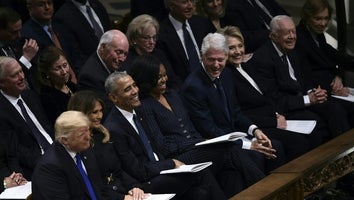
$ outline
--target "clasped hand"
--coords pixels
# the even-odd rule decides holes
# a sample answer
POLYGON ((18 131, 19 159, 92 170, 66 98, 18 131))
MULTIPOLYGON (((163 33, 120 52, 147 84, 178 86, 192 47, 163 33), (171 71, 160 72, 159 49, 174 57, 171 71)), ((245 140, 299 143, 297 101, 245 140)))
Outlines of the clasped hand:
POLYGON ((253 150, 255 150, 263 154, 268 158, 270 159, 272 158, 276 158, 277 156, 275 155, 276 151, 276 150, 272 148, 272 146, 271 142, 267 136, 259 129, 258 129, 254 132, 256 140, 252 141, 251 148, 253 150))
POLYGON ((6 184, 6 188, 15 187, 15 186, 24 185, 28 182, 27 181, 23 176, 21 173, 17 173, 13 172, 10 176, 6 177, 5 177, 4 181, 6 184))
POLYGON ((323 103, 328 100, 327 99, 328 95, 327 96, 327 91, 323 89, 319 86, 317 88, 311 89, 313 90, 309 93, 310 103, 313 104, 318 104, 323 103))

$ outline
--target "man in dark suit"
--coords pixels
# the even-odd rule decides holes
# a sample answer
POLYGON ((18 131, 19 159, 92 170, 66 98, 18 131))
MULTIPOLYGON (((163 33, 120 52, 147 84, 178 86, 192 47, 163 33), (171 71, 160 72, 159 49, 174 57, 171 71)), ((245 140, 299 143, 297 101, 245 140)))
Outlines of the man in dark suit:
POLYGON ((129 44, 125 34, 118 30, 110 30, 103 34, 102 36, 96 52, 92 53, 88 59, 83 66, 78 79, 78 90, 92 90, 96 92, 104 102, 106 107, 104 111, 109 111, 112 104, 107 97, 104 85, 106 79, 113 71, 118 71, 122 64, 125 60, 129 49, 129 44))
POLYGON ((203 38, 210 32, 215 32, 216 29, 208 19, 198 16, 193 15, 193 1, 185 1, 165 0, 165 3, 169 10, 169 16, 160 23, 159 38, 157 42, 157 48, 161 49, 165 54, 177 76, 184 80, 190 72, 199 67, 200 63, 199 47, 200 47, 203 38), (191 56, 188 52, 189 46, 193 52, 191 56), (184 26, 188 33, 188 37, 184 33, 184 26))
POLYGON ((202 171, 195 174, 182 174, 160 175, 160 171, 168 169, 177 168, 184 164, 180 161, 176 159, 165 159, 163 155, 157 151, 157 148, 150 144, 147 125, 144 123, 143 115, 138 108, 141 105, 138 94, 139 90, 134 81, 129 75, 124 72, 115 72, 108 77, 105 84, 110 100, 115 104, 105 121, 104 126, 109 130, 116 149, 122 161, 123 169, 130 175, 142 182, 150 182, 152 188, 159 188, 159 192, 164 191, 167 193, 177 193, 178 198, 185 199, 226 199, 215 179, 208 169, 202 171))
POLYGON ((293 112, 304 109, 308 109, 320 115, 325 121, 328 126, 330 134, 333 137, 342 133, 350 128, 345 110, 337 103, 327 96, 327 91, 318 86, 312 84, 310 78, 306 72, 309 68, 306 62, 298 57, 294 49, 296 41, 296 31, 294 23, 290 17, 283 15, 272 18, 270 29, 270 40, 265 43, 262 47, 257 50, 252 58, 249 62, 255 66, 260 76, 260 86, 265 95, 270 98, 279 111, 287 115, 291 116, 293 112))
POLYGON ((55 14, 53 20, 53 24, 54 30, 57 30, 59 35, 64 38, 65 42, 69 45, 67 49, 63 48, 67 55, 66 55, 72 63, 75 73, 78 74, 82 66, 88 58, 96 50, 101 34, 110 29, 110 22, 108 14, 101 2, 97 0, 67 0, 55 14), (87 9, 91 11, 89 15, 87 9))
POLYGON ((38 160, 45 151, 47 146, 53 142, 52 138, 52 127, 44 114, 44 110, 38 102, 40 102, 39 98, 33 91, 26 89, 25 78, 21 67, 15 59, 8 57, 0 57, 0 87, 1 91, 0 98, 0 126, 5 130, 12 131, 18 142, 16 149, 20 164, 24 172, 24 176, 28 179, 30 179, 34 168, 38 160), (26 117, 27 112, 30 121, 35 124, 31 124, 26 117), (22 102, 23 109, 25 109, 25 114, 19 102, 22 102))
POLYGON ((0 56, 7 56, 12 57, 18 59, 19 63, 21 64, 22 68, 25 73, 27 78, 30 79, 30 70, 32 67, 33 63, 31 63, 32 60, 36 55, 38 51, 38 47, 37 42, 33 39, 28 38, 21 41, 20 39, 21 35, 22 23, 21 16, 17 12, 10 8, 0 7, 0 56))
POLYGON ((0 187, 0 192, 4 191, 3 190, 8 188, 26 184, 27 180, 23 177, 22 172, 22 170, 19 164, 18 158, 16 154, 16 139, 11 131, 2 131, 5 129, 0 128, 1 132, 0 149, 0 180, 3 180, 3 184, 0 187))
MULTIPOLYGON (((250 120, 241 113, 236 99, 232 82, 228 76, 223 76, 222 72, 225 66, 229 50, 224 36, 218 33, 209 34, 204 38, 201 50, 203 66, 189 75, 185 81, 181 91, 182 98, 189 112, 192 121, 199 132, 206 138, 211 138, 237 131, 245 132, 250 136, 255 136, 255 140, 250 141, 245 138, 242 142, 242 148, 255 150, 264 154, 268 157, 275 158, 275 151, 272 147, 272 143, 264 133, 250 120)), ((275 167, 283 163, 284 155, 282 155, 282 147, 279 146, 278 152, 279 158, 269 162, 266 171, 275 167)), ((264 167, 262 163, 259 167, 264 167)), ((254 155, 259 156, 256 152, 254 155)), ((261 156, 260 160, 264 161, 261 156)))
POLYGON ((269 23, 271 18, 277 15, 288 15, 286 11, 274 0, 232 0, 227 2, 226 9, 224 18, 227 24, 239 27, 245 38, 245 43, 247 46, 246 53, 253 52, 266 41, 268 37, 269 27, 269 23))
MULTIPOLYGON (((54 8, 52 0, 43 1, 41 0, 27 0, 27 8, 31 17, 31 18, 26 21, 22 27, 21 36, 23 39, 30 38, 36 40, 39 48, 39 53, 45 48, 51 45, 55 46, 60 49, 69 49, 64 46, 66 45, 62 37, 59 37, 56 30, 53 29, 52 22, 52 17, 54 12, 54 8)), ((70 69, 71 81, 75 83, 77 82, 75 73, 73 71, 71 67, 70 69)), ((38 59, 37 55, 34 60, 38 59)), ((36 73, 37 70, 35 69, 34 73, 36 73)), ((69 60, 70 64, 72 62, 69 60)))
POLYGON ((66 111, 57 118, 55 125, 55 142, 52 147, 48 150, 38 163, 33 174, 32 183, 32 199, 90 199, 94 200, 98 199, 102 199, 102 181, 93 151, 90 148, 91 142, 90 121, 84 114, 78 111, 66 111))

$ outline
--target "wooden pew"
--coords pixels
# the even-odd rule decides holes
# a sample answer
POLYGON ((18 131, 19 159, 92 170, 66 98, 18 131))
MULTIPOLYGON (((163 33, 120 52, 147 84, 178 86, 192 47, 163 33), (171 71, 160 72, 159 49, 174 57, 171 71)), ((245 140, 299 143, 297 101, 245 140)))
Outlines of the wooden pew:
POLYGON ((343 176, 353 171, 354 171, 354 128, 328 142, 305 154, 272 171, 271 174, 233 197, 229 200, 266 200, 270 199, 281 200, 302 200, 308 195, 316 191, 343 176))

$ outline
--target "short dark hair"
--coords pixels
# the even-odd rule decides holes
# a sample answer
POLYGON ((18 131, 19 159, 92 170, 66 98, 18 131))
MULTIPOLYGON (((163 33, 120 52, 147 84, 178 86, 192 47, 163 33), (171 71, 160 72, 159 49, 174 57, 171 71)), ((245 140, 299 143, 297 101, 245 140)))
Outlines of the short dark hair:
POLYGON ((11 8, 7 7, 0 7, 0 29, 2 30, 6 30, 7 28, 8 30, 9 24, 13 24, 21 20, 21 15, 17 12, 11 8))
POLYGON ((147 55, 143 55, 139 56, 134 60, 129 69, 128 72, 134 80, 136 84, 139 88, 139 96, 142 98, 146 97, 150 95, 150 93, 157 84, 159 77, 160 64, 162 64, 160 60, 156 57, 152 55, 146 54, 147 55))

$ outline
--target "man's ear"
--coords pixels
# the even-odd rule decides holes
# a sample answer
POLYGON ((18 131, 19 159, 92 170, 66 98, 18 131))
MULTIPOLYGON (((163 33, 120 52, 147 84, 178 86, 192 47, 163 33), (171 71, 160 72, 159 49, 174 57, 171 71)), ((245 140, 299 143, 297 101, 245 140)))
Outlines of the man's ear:
POLYGON ((66 137, 63 137, 59 138, 60 143, 64 145, 65 147, 68 143, 68 138, 66 137))
POLYGON ((117 100, 117 97, 113 94, 112 93, 108 93, 108 97, 114 104, 117 100))

